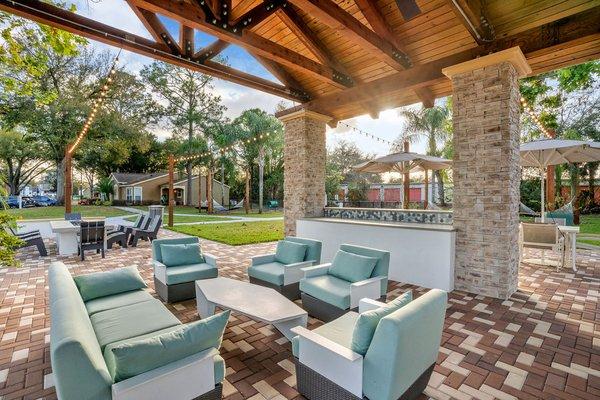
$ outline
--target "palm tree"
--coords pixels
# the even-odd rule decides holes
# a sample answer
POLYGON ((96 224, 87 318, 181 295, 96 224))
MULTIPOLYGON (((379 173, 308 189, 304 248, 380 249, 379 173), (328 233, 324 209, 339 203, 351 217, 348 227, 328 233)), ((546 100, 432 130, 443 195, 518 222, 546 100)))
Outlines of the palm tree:
MULTIPOLYGON (((409 109, 400 111, 400 115, 406 119, 406 133, 395 141, 401 140, 405 142, 405 138, 424 137, 427 142, 427 155, 436 156, 438 157, 442 155, 442 150, 438 148, 438 145, 444 143, 448 138, 447 122, 450 114, 448 107, 435 106, 430 108, 422 108, 418 110, 409 109)), ((434 171, 434 177, 439 182, 438 187, 438 196, 442 204, 444 204, 444 189, 441 171, 434 171)))

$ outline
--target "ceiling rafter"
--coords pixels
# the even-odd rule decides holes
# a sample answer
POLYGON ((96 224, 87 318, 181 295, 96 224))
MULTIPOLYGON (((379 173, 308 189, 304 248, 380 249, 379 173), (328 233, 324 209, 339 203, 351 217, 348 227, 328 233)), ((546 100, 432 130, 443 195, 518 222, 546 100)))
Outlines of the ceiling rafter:
MULTIPOLYGON (((341 88, 351 87, 353 83, 352 79, 345 74, 330 67, 314 61, 305 56, 247 30, 233 32, 234 28, 221 28, 219 24, 212 21, 207 21, 205 17, 205 9, 189 7, 191 3, 183 3, 166 0, 130 0, 138 7, 161 14, 174 19, 188 26, 202 30, 220 39, 239 46, 294 70, 308 74, 315 78, 341 88)), ((195 0, 202 2, 206 0, 195 0)))
POLYGON ((195 48, 194 41, 194 29, 189 27, 182 24, 180 27, 180 31, 179 46, 181 50, 181 54, 189 58, 193 56, 195 48))
POLYGON ((302 91, 296 88, 289 88, 284 86, 208 60, 204 64, 185 59, 178 55, 173 54, 166 44, 148 39, 96 21, 91 19, 38 0, 0 0, 0 10, 8 12, 52 27, 60 29, 113 46, 121 48, 146 56, 223 79, 292 100, 302 102, 309 99, 302 91))
POLYGON ((290 0, 291 3, 327 25, 348 40, 361 46, 370 51, 382 60, 395 68, 400 69, 408 68, 412 67, 412 62, 406 53, 384 38, 382 38, 343 9, 331 0, 290 0))
POLYGON ((311 99, 316 97, 315 93, 309 92, 293 75, 288 72, 285 68, 273 61, 252 53, 250 53, 255 59, 269 71, 272 75, 286 86, 291 87, 295 87, 300 89, 304 91, 311 99))
POLYGON ((228 47, 229 43, 225 41, 219 39, 200 50, 193 55, 192 60, 200 62, 205 62, 203 61, 209 60, 215 57, 228 47))
POLYGON ((171 51, 174 55, 180 55, 182 52, 176 40, 171 35, 159 19, 156 14, 139 8, 132 5, 130 1, 127 2, 143 24, 156 41, 164 43, 171 51))
MULTIPOLYGON (((398 48, 403 48, 402 44, 393 31, 377 7, 375 0, 355 0, 356 3, 361 12, 365 17, 375 32, 375 33, 389 41, 398 48)), ((414 91, 421 101, 426 109, 433 107, 434 99, 430 91, 425 88, 416 88, 414 91)))
POLYGON ((491 22, 485 12, 484 3, 480 0, 447 0, 456 15, 478 44, 483 44, 493 41, 496 37, 494 28, 491 22))
POLYGON ((289 5, 286 0, 269 0, 260 4, 233 21, 231 21, 231 25, 236 26, 241 31, 255 27, 282 8, 287 8, 289 5))

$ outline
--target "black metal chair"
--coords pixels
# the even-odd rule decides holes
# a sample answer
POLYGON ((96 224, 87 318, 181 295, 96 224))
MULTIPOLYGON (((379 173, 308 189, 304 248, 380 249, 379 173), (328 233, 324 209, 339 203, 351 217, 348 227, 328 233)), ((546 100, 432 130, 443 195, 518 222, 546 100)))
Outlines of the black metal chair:
POLYGON ((152 241, 157 238, 158 232, 162 224, 162 220, 161 216, 157 215, 150 220, 150 223, 147 229, 133 229, 130 240, 130 245, 135 248, 139 239, 152 241))
POLYGON ((82 221, 80 225, 80 233, 79 252, 81 256, 81 260, 84 261, 84 250, 96 250, 96 253, 102 253, 102 258, 105 258, 104 238, 105 236, 105 221, 82 221))
POLYGON ((24 242, 20 247, 21 248, 36 246, 41 257, 46 257, 48 254, 43 239, 39 230, 29 231, 30 232, 19 233, 15 232, 13 228, 8 227, 12 234, 20 239, 24 242))
POLYGON ((81 213, 65 213, 64 216, 65 216, 65 220, 70 221, 81 221, 82 217, 81 218, 81 213))

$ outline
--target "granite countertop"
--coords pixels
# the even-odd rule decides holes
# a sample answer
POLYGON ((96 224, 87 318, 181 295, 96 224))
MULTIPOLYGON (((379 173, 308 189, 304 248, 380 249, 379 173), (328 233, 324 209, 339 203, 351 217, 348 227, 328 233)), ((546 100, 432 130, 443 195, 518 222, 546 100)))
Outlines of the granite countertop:
POLYGON ((451 225, 424 223, 413 223, 389 221, 363 220, 338 218, 317 217, 313 218, 301 218, 300 220, 348 224, 372 226, 377 226, 393 228, 425 230, 441 231, 452 232, 456 229, 451 225))

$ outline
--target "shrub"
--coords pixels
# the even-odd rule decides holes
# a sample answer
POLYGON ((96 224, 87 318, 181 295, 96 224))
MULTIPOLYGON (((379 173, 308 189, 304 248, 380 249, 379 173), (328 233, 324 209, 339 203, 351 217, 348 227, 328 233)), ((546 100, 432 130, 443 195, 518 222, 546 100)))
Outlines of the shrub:
MULTIPOLYGON (((0 200, 0 266, 14 266, 19 263, 15 260, 15 252, 24 242, 9 232, 9 227, 16 231, 16 217, 10 214, 5 210, 8 208, 4 200, 0 200)), ((0 187, 0 198, 4 198, 6 194, 4 190, 0 187)))

